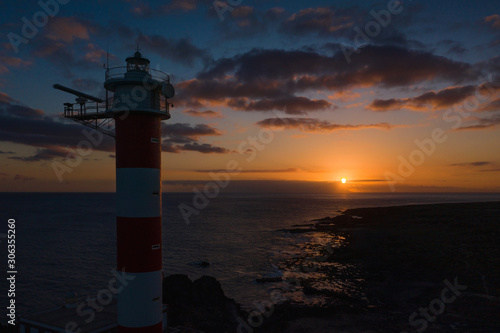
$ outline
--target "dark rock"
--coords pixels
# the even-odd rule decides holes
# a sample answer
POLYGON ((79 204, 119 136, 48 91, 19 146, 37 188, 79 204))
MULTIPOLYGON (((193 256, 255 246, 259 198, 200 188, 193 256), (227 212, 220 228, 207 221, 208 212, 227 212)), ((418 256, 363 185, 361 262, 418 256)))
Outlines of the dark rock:
POLYGON ((224 307, 226 302, 228 299, 225 295, 220 283, 213 277, 204 275, 200 278, 194 281, 192 285, 193 295, 194 301, 199 304, 205 304, 213 308, 220 309, 224 307))
POLYGON ((203 260, 199 261, 190 262, 188 265, 194 266, 205 267, 209 267, 210 265, 210 263, 206 261, 201 261, 203 260))
POLYGON ((209 333, 236 332, 238 325, 237 319, 240 314, 240 307, 234 300, 226 297, 220 283, 215 278, 208 276, 203 276, 193 282, 185 275, 177 274, 165 278, 163 284, 163 301, 168 307, 167 313, 168 319, 168 326, 173 327, 182 326, 197 329, 209 333))

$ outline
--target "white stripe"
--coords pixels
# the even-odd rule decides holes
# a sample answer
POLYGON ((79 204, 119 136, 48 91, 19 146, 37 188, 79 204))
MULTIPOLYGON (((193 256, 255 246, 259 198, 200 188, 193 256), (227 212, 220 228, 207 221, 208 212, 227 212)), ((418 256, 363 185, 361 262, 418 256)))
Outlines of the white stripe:
POLYGON ((156 217, 161 216, 161 170, 153 168, 116 168, 116 175, 117 211, 117 216, 124 217, 156 217))
POLYGON ((127 273, 127 276, 136 278, 127 281, 128 283, 117 296, 118 300, 118 324, 125 327, 144 327, 159 324, 162 320, 162 288, 161 271, 153 271, 155 272, 137 273, 127 273))

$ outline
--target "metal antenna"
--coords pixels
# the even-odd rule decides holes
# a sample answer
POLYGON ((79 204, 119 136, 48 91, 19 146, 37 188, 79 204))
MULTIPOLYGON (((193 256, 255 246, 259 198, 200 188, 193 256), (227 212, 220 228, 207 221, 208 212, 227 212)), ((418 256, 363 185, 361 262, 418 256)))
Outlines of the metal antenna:
POLYGON ((107 56, 106 69, 109 69, 109 41, 107 41, 107 51, 106 49, 107 56))

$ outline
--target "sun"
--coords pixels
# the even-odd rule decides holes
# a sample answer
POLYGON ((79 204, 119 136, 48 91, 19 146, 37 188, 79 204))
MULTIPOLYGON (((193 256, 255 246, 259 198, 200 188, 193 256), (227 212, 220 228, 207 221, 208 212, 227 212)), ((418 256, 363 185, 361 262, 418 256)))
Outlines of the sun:
POLYGON ((347 181, 348 180, 344 177, 343 178, 342 176, 341 181, 344 185, 347 181))

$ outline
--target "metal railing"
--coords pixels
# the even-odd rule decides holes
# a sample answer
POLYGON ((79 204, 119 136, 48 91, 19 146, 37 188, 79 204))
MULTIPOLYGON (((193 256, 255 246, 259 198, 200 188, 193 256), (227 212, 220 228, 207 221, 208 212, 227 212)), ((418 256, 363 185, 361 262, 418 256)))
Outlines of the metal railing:
MULTIPOLYGON (((112 96, 105 101, 101 103, 93 102, 88 102, 83 104, 73 103, 66 103, 64 107, 64 117, 68 118, 86 116, 94 116, 97 118, 102 118, 104 113, 109 110, 113 108, 114 96, 112 96)), ((170 109, 171 105, 166 98, 162 95, 160 95, 159 102, 159 110, 163 112, 170 117, 170 109)))
MULTIPOLYGON (((107 80, 113 78, 123 78, 126 73, 128 72, 127 70, 127 66, 121 66, 119 67, 108 68, 106 71, 105 76, 106 81, 107 80)), ((147 72, 150 76, 153 79, 160 82, 170 82, 170 76, 166 73, 158 70, 152 69, 148 69, 147 72)))
POLYGON ((64 116, 69 117, 87 115, 87 111, 90 114, 101 114, 105 112, 113 106, 114 95, 105 101, 101 103, 93 102, 88 102, 83 104, 73 103, 75 104, 67 103, 64 108, 64 116))

